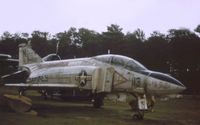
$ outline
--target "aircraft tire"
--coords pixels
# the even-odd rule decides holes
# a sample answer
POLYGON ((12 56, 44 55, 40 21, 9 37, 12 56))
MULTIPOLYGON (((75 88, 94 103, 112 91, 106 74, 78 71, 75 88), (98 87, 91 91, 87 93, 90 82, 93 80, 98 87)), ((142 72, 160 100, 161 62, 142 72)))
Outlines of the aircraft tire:
POLYGON ((139 114, 135 114, 134 116, 133 114, 133 119, 138 120, 143 120, 143 116, 139 114))
POLYGON ((18 90, 18 94, 21 96, 25 96, 25 90, 23 88, 19 88, 18 90))
POLYGON ((96 108, 101 108, 101 107, 103 104, 103 99, 99 98, 96 98, 93 103, 93 107, 96 108))

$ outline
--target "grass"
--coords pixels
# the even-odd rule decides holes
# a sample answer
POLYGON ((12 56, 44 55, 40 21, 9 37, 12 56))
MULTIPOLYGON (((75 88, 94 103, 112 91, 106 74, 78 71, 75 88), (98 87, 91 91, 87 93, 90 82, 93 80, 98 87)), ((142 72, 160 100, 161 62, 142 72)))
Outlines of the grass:
POLYGON ((0 89, 0 125, 36 125, 34 124, 43 125, 145 125, 200 125, 200 100, 190 99, 172 99, 168 101, 163 102, 158 100, 157 101, 155 108, 154 107, 155 112, 151 113, 151 112, 145 114, 145 118, 141 121, 133 120, 131 115, 134 113, 130 109, 129 105, 126 103, 116 103, 105 100, 104 106, 100 109, 94 109, 91 104, 73 103, 66 102, 59 99, 49 99, 45 102, 39 95, 39 94, 33 91, 30 91, 25 94, 33 100, 33 109, 38 112, 38 116, 26 115, 21 114, 17 114, 11 110, 8 107, 3 100, 2 96, 4 93, 11 94, 17 94, 17 91, 14 89, 9 89, 2 87, 0 89))

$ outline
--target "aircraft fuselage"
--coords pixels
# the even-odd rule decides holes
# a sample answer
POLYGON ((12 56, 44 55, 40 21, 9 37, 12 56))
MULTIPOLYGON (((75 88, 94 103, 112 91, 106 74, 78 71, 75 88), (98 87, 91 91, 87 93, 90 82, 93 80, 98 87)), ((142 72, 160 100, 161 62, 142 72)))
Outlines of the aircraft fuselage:
POLYGON ((72 59, 37 63, 33 64, 28 64, 21 67, 24 68, 30 72, 30 75, 26 82, 31 86, 33 84, 51 84, 58 83, 63 85, 68 84, 75 85, 79 88, 83 90, 90 90, 100 92, 121 92, 136 93, 141 94, 146 93, 154 95, 167 94, 171 94, 180 92, 186 88, 177 80, 170 76, 166 74, 151 71, 147 69, 137 70, 136 71, 127 69, 125 64, 124 66, 121 65, 117 65, 114 63, 106 63, 94 58, 81 58, 79 59, 72 59))

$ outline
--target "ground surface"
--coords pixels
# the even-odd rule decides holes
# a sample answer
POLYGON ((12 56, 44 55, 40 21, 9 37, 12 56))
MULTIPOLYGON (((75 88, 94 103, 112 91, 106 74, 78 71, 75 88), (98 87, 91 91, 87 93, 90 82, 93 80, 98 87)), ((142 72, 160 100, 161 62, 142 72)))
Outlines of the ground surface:
POLYGON ((186 99, 172 99, 168 101, 159 101, 158 99, 155 108, 154 107, 155 112, 151 113, 146 113, 144 120, 140 121, 134 120, 133 121, 131 115, 132 113, 128 104, 124 103, 119 103, 115 104, 114 102, 106 101, 104 105, 101 109, 94 109, 91 104, 85 104, 69 103, 61 100, 55 99, 49 99, 45 102, 36 92, 30 91, 25 94, 33 100, 33 109, 38 112, 38 116, 25 115, 21 114, 17 114, 10 110, 3 100, 2 96, 4 93, 11 94, 16 94, 16 89, 6 89, 0 86, 0 125, 60 125, 145 125, 200 125, 200 100, 198 99, 184 98, 186 99))

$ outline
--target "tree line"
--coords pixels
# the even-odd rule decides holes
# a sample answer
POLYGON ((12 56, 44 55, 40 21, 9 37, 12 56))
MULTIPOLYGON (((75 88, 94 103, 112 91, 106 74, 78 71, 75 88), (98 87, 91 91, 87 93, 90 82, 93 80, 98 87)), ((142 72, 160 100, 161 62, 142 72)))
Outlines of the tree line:
POLYGON ((51 53, 55 53, 57 44, 59 41, 59 48, 58 55, 63 59, 96 56, 96 55, 107 54, 108 50, 110 50, 112 54, 118 54, 127 56, 133 58, 137 60, 143 64, 149 69, 162 72, 168 73, 178 79, 185 84, 188 89, 184 93, 196 94, 200 94, 199 90, 200 90, 199 78, 200 76, 200 24, 192 31, 188 29, 170 29, 167 34, 163 34, 158 31, 154 31, 148 38, 145 37, 145 33, 140 29, 138 29, 133 32, 123 33, 122 31, 123 29, 118 25, 112 24, 109 26, 107 26, 107 31, 101 33, 91 30, 84 28, 77 29, 73 27, 63 32, 55 33, 57 34, 52 35, 48 32, 34 31, 30 34, 26 33, 18 33, 12 34, 6 31, 0 37, 0 53, 9 54, 14 58, 18 58, 18 45, 21 43, 26 43, 31 40, 31 45, 34 50, 42 57, 43 57, 51 53))

